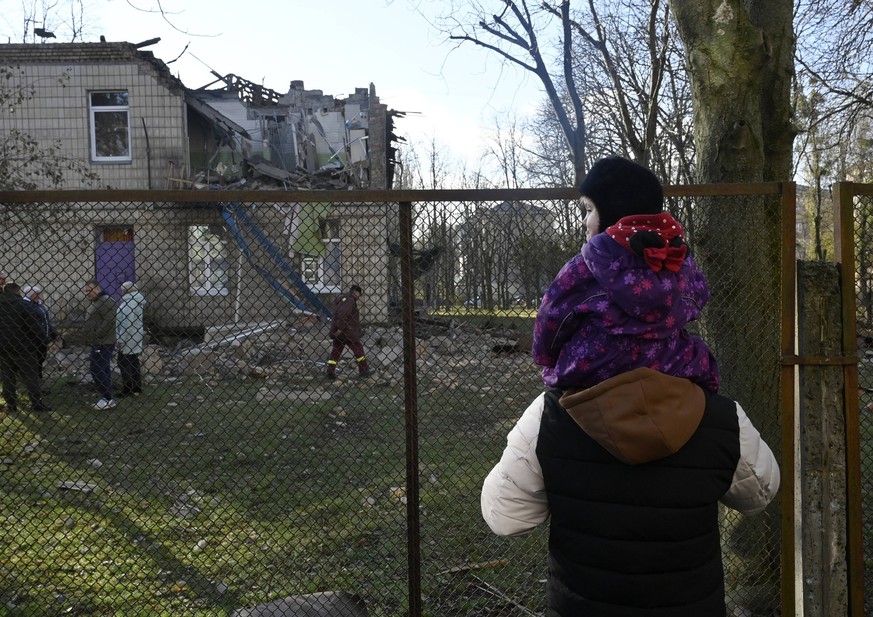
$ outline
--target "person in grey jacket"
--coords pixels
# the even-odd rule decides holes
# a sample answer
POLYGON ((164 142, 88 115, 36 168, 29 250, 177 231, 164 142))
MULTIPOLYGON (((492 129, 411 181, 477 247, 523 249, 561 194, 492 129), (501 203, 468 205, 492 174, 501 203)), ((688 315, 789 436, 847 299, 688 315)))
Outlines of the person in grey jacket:
POLYGON ((122 380, 122 387, 119 397, 136 396, 142 392, 142 381, 139 354, 143 353, 145 336, 144 325, 144 308, 146 304, 146 299, 133 282, 127 281, 121 284, 122 296, 117 307, 116 316, 117 358, 122 380))
POLYGON ((89 361, 91 375, 100 398, 93 406, 97 410, 116 408, 111 379, 111 361, 116 341, 116 311, 114 299, 104 292, 96 280, 92 279, 85 282, 84 287, 85 295, 91 303, 88 309, 85 322, 82 326, 82 336, 84 343, 91 346, 89 361))

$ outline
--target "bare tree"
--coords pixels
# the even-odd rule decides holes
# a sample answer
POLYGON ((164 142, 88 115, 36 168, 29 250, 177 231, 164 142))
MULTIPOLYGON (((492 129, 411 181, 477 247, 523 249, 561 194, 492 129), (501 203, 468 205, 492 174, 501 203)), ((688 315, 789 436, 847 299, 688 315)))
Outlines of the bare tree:
POLYGON ((841 129, 842 124, 822 118, 822 114, 826 112, 826 95, 819 90, 803 91, 799 89, 795 95, 795 119, 800 130, 796 145, 796 174, 808 180, 810 187, 808 191, 800 191, 798 196, 800 225, 811 229, 813 233, 799 234, 798 251, 802 258, 824 260, 827 252, 823 238, 823 228, 827 221, 829 229, 833 229, 830 208, 826 208, 824 191, 840 167, 839 160, 843 137, 841 129))
MULTIPOLYGON (((418 293, 427 306, 435 306, 454 301, 456 296, 457 270, 459 260, 456 235, 457 222, 453 217, 453 212, 442 203, 427 202, 415 204, 413 211, 414 245, 414 273, 418 293)), ((450 156, 446 146, 433 137, 425 146, 411 141, 398 152, 399 172, 395 177, 395 189, 445 189, 457 179, 457 162, 450 156)), ((393 253, 399 255, 399 239, 389 238, 393 253)))
POLYGON ((495 115, 492 119, 492 131, 487 141, 485 155, 496 164, 497 173, 503 178, 503 186, 507 188, 519 188, 527 182, 524 176, 524 160, 527 155, 524 143, 524 130, 515 114, 510 114, 504 117, 495 115))
POLYGON ((796 58, 799 70, 798 77, 803 87, 814 86, 823 96, 833 114, 849 122, 859 108, 873 109, 873 67, 870 63, 870 50, 873 45, 873 2, 869 0, 797 0, 795 25, 797 36, 796 58))
MULTIPOLYGON (((84 0, 22 0, 17 13, 11 10, 7 11, 6 18, 10 20, 14 16, 21 19, 21 28, 20 37, 15 37, 22 43, 44 42, 54 39, 71 42, 80 41, 85 33, 89 15, 84 0)), ((7 38, 12 39, 11 33, 7 38)))
POLYGON ((590 119, 612 115, 612 122, 604 123, 600 153, 623 153, 643 163, 649 163, 660 123, 660 96, 672 50, 667 5, 661 1, 611 3, 588 0, 585 10, 573 11, 569 0, 533 6, 525 0, 503 0, 502 11, 490 14, 480 2, 465 3, 466 11, 454 4, 452 13, 440 26, 448 31, 450 39, 477 45, 534 74, 541 82, 554 113, 554 122, 560 127, 574 171, 574 183, 579 185, 588 166, 592 140, 590 119), (550 32, 554 33, 554 58, 547 57, 548 49, 541 40, 550 32))
POLYGON ((572 186, 575 180, 571 157, 566 148, 554 109, 547 101, 543 101, 532 115, 527 118, 524 126, 530 154, 525 161, 525 175, 530 187, 561 187, 572 186))
POLYGON ((86 12, 83 0, 71 0, 67 8, 68 14, 68 20, 71 36, 70 41, 74 42, 82 39, 86 22, 86 12))
POLYGON ((568 19, 573 30, 599 57, 598 67, 609 82, 610 97, 614 105, 610 107, 627 149, 633 158, 642 164, 648 165, 650 151, 654 142, 658 125, 659 101, 669 48, 668 5, 660 0, 651 0, 645 8, 638 3, 621 3, 604 14, 593 0, 587 0, 587 12, 578 11, 579 19, 571 18, 563 3, 559 6, 551 6, 544 3, 544 7, 557 18, 568 19))
POLYGON ((563 56, 561 79, 569 96, 569 107, 560 96, 550 67, 551 62, 540 42, 540 34, 551 22, 548 11, 530 4, 527 0, 504 0, 502 10, 498 13, 489 13, 480 2, 465 3, 453 7, 440 26, 448 33, 451 40, 470 43, 484 48, 496 54, 505 61, 516 65, 536 75, 543 85, 547 96, 556 112, 556 119, 561 127, 574 167, 577 180, 582 178, 587 167, 585 118, 582 103, 575 86, 574 66, 572 60, 569 9, 569 0, 563 1, 558 9, 563 18, 562 26, 563 56))

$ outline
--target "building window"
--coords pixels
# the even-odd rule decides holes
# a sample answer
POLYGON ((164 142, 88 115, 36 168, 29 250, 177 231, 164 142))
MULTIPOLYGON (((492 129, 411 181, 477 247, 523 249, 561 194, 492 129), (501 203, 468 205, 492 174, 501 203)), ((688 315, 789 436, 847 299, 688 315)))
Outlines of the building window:
POLYGON ((124 162, 131 161, 129 110, 127 91, 89 92, 89 104, 91 143, 91 160, 95 162, 124 162))
POLYGON ((227 243, 223 228, 219 226, 197 225, 188 227, 189 294, 199 296, 225 296, 229 294, 229 259, 227 243))
POLYGON ((303 255, 301 259, 301 274, 304 281, 313 291, 324 293, 331 293, 342 291, 342 285, 340 265, 341 261, 340 225, 337 219, 320 220, 320 229, 322 241, 324 245, 324 254, 320 256, 310 255, 303 255))

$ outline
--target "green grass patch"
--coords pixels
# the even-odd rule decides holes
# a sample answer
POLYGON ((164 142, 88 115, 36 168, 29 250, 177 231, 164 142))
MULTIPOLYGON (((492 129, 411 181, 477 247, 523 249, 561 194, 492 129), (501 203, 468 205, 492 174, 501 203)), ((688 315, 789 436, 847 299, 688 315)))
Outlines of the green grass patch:
MULTIPOLYGON (((47 414, 0 414, 0 505, 5 524, 0 535, 0 615, 230 615, 234 610, 297 594, 343 590, 363 596, 373 617, 404 614, 407 601, 407 505, 404 396, 400 384, 350 379, 328 384, 304 375, 286 381, 182 379, 149 385, 141 397, 123 399, 115 410, 97 411, 90 406, 97 398, 89 387, 54 383, 48 399, 57 411, 47 414), (285 400, 272 400, 264 394, 283 392, 285 400)), ((519 572, 544 572, 543 537, 511 542, 493 537, 479 515, 478 498, 480 483, 503 449, 506 430, 540 388, 536 372, 526 368, 522 379, 504 367, 490 367, 487 358, 447 386, 425 375, 419 384, 420 504, 423 580, 428 606, 437 606, 458 582, 439 573, 463 564, 506 558, 512 566, 484 573, 498 584, 519 584, 519 572)))

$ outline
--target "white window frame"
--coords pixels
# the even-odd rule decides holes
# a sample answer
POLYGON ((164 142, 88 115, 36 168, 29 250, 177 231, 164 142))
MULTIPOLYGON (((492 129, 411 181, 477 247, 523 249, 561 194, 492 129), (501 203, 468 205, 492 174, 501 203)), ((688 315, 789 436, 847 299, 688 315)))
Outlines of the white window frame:
POLYGON ((211 231, 209 225, 189 225, 187 229, 189 282, 189 296, 228 296, 230 292, 230 257, 227 238, 222 235, 211 231), (223 270, 216 268, 222 261, 225 266, 223 270), (195 236, 197 228, 202 230, 199 238, 195 236))
POLYGON ((325 256, 302 254, 300 261, 301 267, 300 276, 314 293, 337 293, 343 290, 341 277, 342 273, 341 264, 342 247, 340 237, 340 219, 327 219, 320 222, 322 241, 325 246, 325 256), (329 281, 325 280, 332 270, 336 271, 336 281, 329 281), (330 268, 332 262, 335 267, 330 268))
POLYGON ((129 91, 125 90, 101 90, 88 92, 88 100, 91 161, 101 163, 126 163, 132 161, 132 148, 130 122, 129 91), (97 124, 102 115, 115 114, 121 113, 125 115, 124 127, 126 134, 126 153, 109 155, 98 154, 97 124), (94 103, 94 97, 107 94, 123 94, 128 104, 99 105, 94 103))

